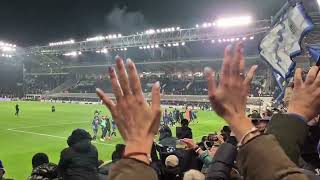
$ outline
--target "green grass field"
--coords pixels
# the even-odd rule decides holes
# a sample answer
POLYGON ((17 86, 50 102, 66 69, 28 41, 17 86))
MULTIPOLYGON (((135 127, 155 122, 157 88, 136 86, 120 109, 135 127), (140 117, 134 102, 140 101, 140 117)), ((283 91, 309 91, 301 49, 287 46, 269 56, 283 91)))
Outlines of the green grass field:
MULTIPOLYGON (((32 169, 31 164, 31 159, 34 154, 38 152, 43 152, 48 154, 51 162, 58 163, 61 150, 67 146, 66 139, 75 128, 82 128, 88 130, 91 134, 91 123, 95 109, 101 110, 104 113, 109 114, 106 108, 101 105, 64 104, 60 103, 54 104, 56 107, 56 112, 51 114, 51 107, 54 103, 26 102, 18 102, 20 106, 20 117, 14 116, 16 102, 0 102, 0 137, 1 141, 0 148, 0 157, 6 169, 6 177, 18 180, 23 180, 30 175, 32 169)), ((193 130, 193 135, 198 141, 202 136, 211 132, 218 131, 225 124, 224 121, 212 112, 201 111, 198 113, 199 123, 190 124, 193 130)), ((106 161, 111 159, 111 154, 114 148, 114 145, 122 142, 121 137, 118 136, 107 142, 102 142, 98 141, 94 143, 99 151, 99 159, 106 161)))

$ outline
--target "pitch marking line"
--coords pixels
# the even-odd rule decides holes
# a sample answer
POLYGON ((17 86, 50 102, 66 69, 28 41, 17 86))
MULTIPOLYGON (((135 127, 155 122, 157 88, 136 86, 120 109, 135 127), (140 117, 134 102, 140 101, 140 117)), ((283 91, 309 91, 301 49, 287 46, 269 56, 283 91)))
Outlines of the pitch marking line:
POLYGON ((87 121, 83 121, 79 122, 73 122, 69 123, 53 124, 45 125, 31 126, 23 127, 15 128, 11 128, 7 130, 11 130, 26 129, 36 128, 43 127, 57 126, 66 125, 79 124, 90 123, 87 121))
MULTIPOLYGON (((24 131, 15 129, 6 129, 9 131, 17 132, 22 133, 36 135, 40 136, 44 136, 54 138, 66 140, 68 139, 66 137, 58 136, 47 134, 40 133, 28 131, 24 131)), ((116 145, 103 143, 97 142, 95 142, 93 141, 94 144, 106 145, 107 146, 113 146, 113 147, 116 145)))

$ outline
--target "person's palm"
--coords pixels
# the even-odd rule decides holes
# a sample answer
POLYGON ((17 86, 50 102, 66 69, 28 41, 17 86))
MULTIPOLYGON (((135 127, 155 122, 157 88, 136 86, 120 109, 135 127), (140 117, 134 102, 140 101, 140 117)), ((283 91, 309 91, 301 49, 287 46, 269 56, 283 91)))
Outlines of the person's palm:
POLYGON ((235 131, 236 136, 239 138, 244 132, 253 127, 253 126, 245 116, 245 111, 247 99, 248 90, 249 90, 251 81, 256 70, 257 66, 252 66, 249 71, 246 78, 244 72, 244 60, 242 44, 238 44, 233 52, 230 47, 230 46, 225 49, 225 52, 223 64, 221 71, 221 77, 220 82, 218 88, 216 85, 215 76, 213 70, 207 67, 205 68, 205 72, 206 78, 208 82, 208 95, 213 109, 217 114, 225 119, 235 131))
POLYGON ((150 153, 154 137, 157 132, 159 127, 161 114, 160 105, 160 86, 159 82, 155 83, 152 89, 152 101, 151 106, 145 101, 141 86, 140 79, 134 64, 129 58, 127 64, 128 74, 123 61, 120 57, 117 57, 117 61, 118 77, 113 68, 109 68, 109 74, 113 92, 116 98, 116 104, 101 90, 97 88, 97 94, 110 111, 122 137, 126 144, 126 152, 142 151, 146 153, 150 153))

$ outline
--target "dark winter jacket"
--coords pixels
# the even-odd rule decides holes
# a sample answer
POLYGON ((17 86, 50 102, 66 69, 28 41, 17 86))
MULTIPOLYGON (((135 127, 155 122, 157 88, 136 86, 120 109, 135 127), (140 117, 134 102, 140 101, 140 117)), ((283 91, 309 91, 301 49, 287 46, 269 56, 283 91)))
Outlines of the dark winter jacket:
POLYGON ((192 129, 187 126, 182 126, 180 131, 177 131, 177 138, 180 139, 186 138, 191 139, 192 139, 193 135, 192 137, 192 129))
POLYGON ((234 165, 234 161, 236 160, 237 154, 237 147, 229 143, 223 143, 219 148, 216 153, 210 166, 209 165, 208 173, 206 177, 206 180, 226 180, 230 179, 230 174, 231 170, 234 165))
POLYGON ((63 150, 61 153, 59 165, 59 170, 64 180, 97 180, 98 176, 97 172, 98 170, 98 153, 96 147, 91 144, 91 136, 87 134, 87 132, 74 133, 74 131, 68 140, 69 147, 63 150))

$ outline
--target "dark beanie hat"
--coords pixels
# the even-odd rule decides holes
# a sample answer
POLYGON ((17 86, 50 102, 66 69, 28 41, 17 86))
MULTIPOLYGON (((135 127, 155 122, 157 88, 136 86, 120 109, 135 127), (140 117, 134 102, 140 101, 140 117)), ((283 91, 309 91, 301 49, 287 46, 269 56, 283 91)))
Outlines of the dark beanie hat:
POLYGON ((86 140, 90 140, 91 142, 92 138, 91 136, 86 130, 82 129, 75 129, 69 137, 67 141, 67 142, 70 147, 75 144, 81 141, 86 140))
POLYGON ((47 155, 44 153, 38 153, 34 155, 32 159, 32 167, 35 168, 43 164, 49 163, 49 159, 47 155))
POLYGON ((189 123, 190 122, 186 119, 182 119, 181 122, 182 127, 183 126, 187 126, 189 123))
POLYGON ((231 133, 231 130, 229 126, 223 126, 222 130, 225 132, 231 133))

